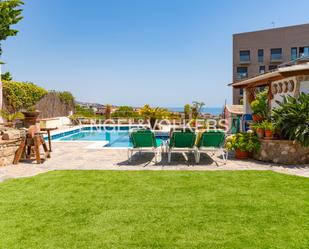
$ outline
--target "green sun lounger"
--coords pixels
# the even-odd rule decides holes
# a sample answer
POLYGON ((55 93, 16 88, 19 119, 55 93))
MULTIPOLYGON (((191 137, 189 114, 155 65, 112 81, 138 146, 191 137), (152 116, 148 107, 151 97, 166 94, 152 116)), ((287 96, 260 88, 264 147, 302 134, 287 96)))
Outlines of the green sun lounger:
POLYGON ((131 162, 134 151, 137 151, 141 153, 143 151, 152 151, 155 155, 155 161, 157 164, 157 155, 159 151, 158 148, 155 136, 153 132, 149 130, 137 130, 130 133, 130 139, 132 143, 133 147, 132 148, 128 148, 128 158, 129 162, 131 162))
POLYGON ((195 160, 197 163, 197 150, 195 145, 196 135, 194 132, 188 131, 173 131, 171 135, 170 142, 169 140, 167 151, 168 149, 168 163, 172 162, 171 161, 171 157, 173 152, 194 152, 195 160))
POLYGON ((217 131, 207 131, 203 133, 197 145, 198 150, 197 151, 197 163, 199 163, 200 159, 200 154, 204 152, 206 153, 209 152, 214 156, 216 153, 220 154, 223 158, 224 162, 226 163, 228 155, 226 150, 224 149, 225 133, 226 132, 219 130, 215 130, 217 131))

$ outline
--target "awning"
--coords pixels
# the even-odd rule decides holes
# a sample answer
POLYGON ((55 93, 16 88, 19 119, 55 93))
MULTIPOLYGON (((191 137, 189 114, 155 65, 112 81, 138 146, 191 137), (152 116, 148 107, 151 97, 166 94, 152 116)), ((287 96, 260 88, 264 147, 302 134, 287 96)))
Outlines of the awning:
POLYGON ((225 107, 229 113, 233 114, 240 115, 244 114, 244 106, 242 105, 226 105, 225 107))

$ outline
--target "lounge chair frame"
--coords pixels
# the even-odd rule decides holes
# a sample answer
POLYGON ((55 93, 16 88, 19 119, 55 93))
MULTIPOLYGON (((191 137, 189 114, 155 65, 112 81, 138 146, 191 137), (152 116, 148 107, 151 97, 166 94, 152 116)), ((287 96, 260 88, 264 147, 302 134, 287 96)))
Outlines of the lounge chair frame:
POLYGON ((191 132, 186 132, 174 131, 171 136, 171 138, 169 142, 166 146, 167 147, 168 159, 168 164, 172 163, 171 162, 172 157, 172 153, 177 152, 189 152, 194 153, 195 161, 196 164, 198 159, 198 153, 197 148, 194 144, 195 142, 196 136, 194 132, 192 138, 194 141, 192 141, 192 146, 184 147, 178 147, 171 144, 175 138, 174 136, 178 133, 179 134, 191 134, 191 132))
MULTIPOLYGON (((153 152, 155 156, 155 163, 159 162, 158 161, 158 155, 160 152, 160 147, 157 146, 154 133, 152 131, 148 130, 134 130, 130 135, 130 137, 133 143, 133 147, 127 149, 128 161, 131 162, 132 162, 133 153, 135 152, 139 152, 140 155, 143 152, 153 152), (139 145, 135 143, 134 138, 135 135, 139 135, 143 136, 143 135, 147 136, 151 135, 152 137, 152 146, 146 145, 148 146, 139 145)), ((146 138, 149 139, 149 138, 150 137, 146 138)))
POLYGON ((227 163, 228 157, 228 151, 224 148, 225 134, 222 132, 213 131, 209 131, 202 134, 200 141, 197 147, 197 163, 201 162, 200 161, 201 153, 205 153, 209 155, 217 164, 219 162, 213 158, 217 154, 221 155, 225 164, 227 163), (211 136, 213 135, 217 135, 217 139, 220 139, 220 134, 222 140, 220 141, 218 141, 218 146, 204 146, 203 143, 203 141, 205 135, 207 140, 207 136, 211 136))

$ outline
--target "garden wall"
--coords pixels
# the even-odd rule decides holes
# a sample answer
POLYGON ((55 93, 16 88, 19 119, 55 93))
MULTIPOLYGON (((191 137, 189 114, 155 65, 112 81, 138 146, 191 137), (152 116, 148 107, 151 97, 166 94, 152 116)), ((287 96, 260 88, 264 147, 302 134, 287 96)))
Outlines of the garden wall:
POLYGON ((36 107, 39 111, 41 111, 39 118, 49 118, 66 116, 70 115, 70 112, 74 110, 74 108, 73 104, 67 104, 62 101, 57 93, 53 92, 50 92, 37 102, 36 107))
POLYGON ((309 163, 309 148, 302 147, 299 143, 293 141, 285 140, 260 140, 261 146, 259 150, 252 156, 256 159, 262 161, 278 163, 283 164, 304 164, 309 163))
POLYGON ((19 147, 21 139, 13 139, 15 140, 10 140, 6 141, 0 140, 0 166, 6 166, 12 164, 14 159, 15 155, 16 152, 19 147))

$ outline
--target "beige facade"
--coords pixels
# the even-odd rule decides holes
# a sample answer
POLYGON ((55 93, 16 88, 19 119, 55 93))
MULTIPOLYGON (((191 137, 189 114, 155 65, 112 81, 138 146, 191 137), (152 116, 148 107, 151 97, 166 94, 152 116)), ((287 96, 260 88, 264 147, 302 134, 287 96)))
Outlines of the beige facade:
MULTIPOLYGON (((264 72, 267 72, 277 67, 281 64, 305 56, 309 56, 309 24, 305 24, 301 25, 293 26, 243 33, 233 35, 233 82, 235 82, 245 78, 252 77, 264 72)), ((242 94, 239 89, 233 88, 233 104, 239 104, 242 98, 242 94)))

